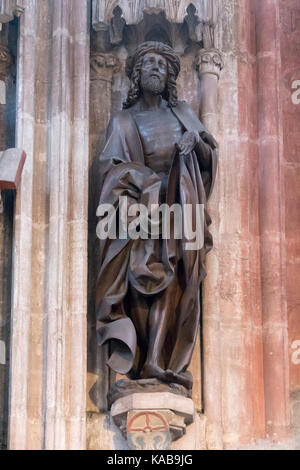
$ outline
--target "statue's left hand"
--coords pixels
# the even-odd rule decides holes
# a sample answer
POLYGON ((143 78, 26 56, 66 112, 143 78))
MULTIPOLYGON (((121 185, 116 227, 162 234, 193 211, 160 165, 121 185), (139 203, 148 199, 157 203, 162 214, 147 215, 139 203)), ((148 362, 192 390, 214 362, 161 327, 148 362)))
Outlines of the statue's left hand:
POLYGON ((206 131, 203 131, 200 135, 202 140, 206 143, 214 150, 218 148, 218 144, 212 135, 206 131))
POLYGON ((179 154, 182 155, 187 155, 191 153, 195 148, 200 139, 199 134, 195 133, 197 132, 191 132, 189 131, 184 133, 178 144, 176 144, 177 149, 179 150, 179 154))

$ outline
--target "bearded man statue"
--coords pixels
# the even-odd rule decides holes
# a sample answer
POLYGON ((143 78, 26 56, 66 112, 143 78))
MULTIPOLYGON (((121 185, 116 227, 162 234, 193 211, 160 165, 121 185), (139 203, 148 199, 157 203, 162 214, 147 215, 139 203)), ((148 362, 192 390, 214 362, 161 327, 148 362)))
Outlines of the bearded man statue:
POLYGON ((180 70, 180 60, 172 48, 165 44, 156 42, 147 42, 140 45, 127 61, 126 72, 131 82, 127 99, 122 110, 111 119, 108 130, 106 145, 100 157, 101 175, 101 190, 100 205, 113 206, 117 215, 121 212, 120 197, 126 197, 129 204, 143 204, 151 210, 151 206, 166 204, 170 207, 189 205, 193 209, 192 218, 194 223, 197 216, 196 207, 200 205, 204 208, 203 227, 204 240, 201 248, 187 250, 185 234, 178 240, 174 235, 174 228, 168 240, 161 235, 146 239, 142 237, 133 239, 128 236, 113 239, 108 237, 100 241, 99 273, 96 292, 97 330, 99 345, 109 342, 110 355, 108 364, 113 370, 134 380, 156 379, 162 383, 179 384, 191 391, 194 379, 188 370, 199 330, 201 309, 200 286, 206 275, 204 264, 206 255, 212 247, 212 238, 208 228, 211 222, 207 209, 207 202, 212 192, 217 166, 217 145, 214 139, 205 129, 192 109, 186 102, 178 100, 176 83, 180 70))

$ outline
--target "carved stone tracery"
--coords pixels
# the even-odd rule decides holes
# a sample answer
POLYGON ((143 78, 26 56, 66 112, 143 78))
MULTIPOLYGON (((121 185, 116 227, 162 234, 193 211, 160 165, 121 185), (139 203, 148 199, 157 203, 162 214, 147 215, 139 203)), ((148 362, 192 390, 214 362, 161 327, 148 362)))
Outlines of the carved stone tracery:
POLYGON ((122 39, 122 34, 125 24, 130 25, 136 25, 142 22, 145 14, 154 15, 164 12, 167 20, 173 24, 182 24, 186 22, 188 27, 190 39, 195 43, 203 41, 205 48, 209 48, 214 46, 214 29, 216 25, 218 17, 218 2, 214 0, 119 0, 93 0, 93 26, 96 31, 103 31, 110 30, 111 43, 116 44, 120 43, 122 39))
POLYGON ((203 21, 209 23, 216 23, 217 19, 217 2, 210 0, 130 0, 93 0, 93 24, 95 29, 101 29, 101 24, 105 29, 113 17, 113 12, 116 7, 120 7, 127 24, 137 24, 143 20, 143 13, 153 14, 157 14, 163 11, 165 12, 167 20, 173 23, 182 23, 186 15, 186 11, 190 5, 194 6, 196 15, 203 21))

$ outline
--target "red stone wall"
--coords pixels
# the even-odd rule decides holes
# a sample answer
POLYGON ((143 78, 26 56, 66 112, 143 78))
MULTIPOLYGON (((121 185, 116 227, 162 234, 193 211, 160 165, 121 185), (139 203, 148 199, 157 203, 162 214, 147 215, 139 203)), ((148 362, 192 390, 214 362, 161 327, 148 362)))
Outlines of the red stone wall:
POLYGON ((292 425, 300 426, 300 152, 300 94, 295 87, 300 88, 300 0, 280 0, 279 4, 280 12, 280 56, 281 62, 280 91, 279 89, 282 118, 282 138, 283 142, 281 168, 284 190, 283 224, 285 229, 286 249, 286 296, 288 321, 289 357, 290 370, 289 379, 292 404, 292 425))
MULTIPOLYGON (((290 391, 300 389, 300 364, 296 364, 297 360, 295 351, 300 349, 300 227, 300 106, 300 102, 294 104, 296 89, 291 88, 297 79, 300 85, 300 4, 298 0, 280 0, 280 42, 281 62, 280 97, 282 109, 283 151, 282 166, 282 175, 284 182, 284 198, 285 204, 284 217, 286 244, 287 305, 289 329, 290 361, 290 391), (299 341, 297 349, 293 343, 299 341)), ((300 93, 298 93, 298 102, 300 97, 300 93)), ((300 362, 300 352, 298 358, 300 362)))
POLYGON ((252 437, 264 436, 277 441, 289 436, 289 430, 300 427, 300 179, 300 5, 299 0, 244 0, 239 2, 237 52, 238 65, 239 153, 235 158, 243 189, 240 200, 244 208, 242 225, 243 237, 250 245, 245 250, 243 282, 246 295, 244 308, 247 312, 248 328, 252 328, 252 339, 249 345, 249 377, 248 398, 252 412, 252 437))
POLYGON ((238 166, 242 168, 241 174, 243 179, 241 196, 242 214, 243 240, 247 240, 247 248, 244 252, 244 271, 241 281, 244 285, 244 291, 246 292, 244 309, 245 315, 248 319, 249 338, 248 352, 247 391, 249 406, 248 422, 251 422, 251 438, 258 439, 265 435, 265 412, 264 399, 262 313, 260 254, 259 193, 259 166, 258 131, 258 107, 257 90, 258 76, 256 54, 256 31, 253 26, 256 20, 255 1, 240 1, 239 7, 238 24, 239 37, 238 42, 239 49, 238 56, 238 91, 239 123, 238 127, 239 145, 239 151, 236 157, 239 162, 238 166))

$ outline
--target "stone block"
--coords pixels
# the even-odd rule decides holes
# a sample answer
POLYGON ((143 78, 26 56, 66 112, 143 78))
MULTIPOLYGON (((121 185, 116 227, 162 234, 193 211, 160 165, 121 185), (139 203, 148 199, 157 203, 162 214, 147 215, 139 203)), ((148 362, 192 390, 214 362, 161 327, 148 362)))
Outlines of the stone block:
POLYGON ((5 105, 6 103, 6 85, 4 81, 2 80, 0 80, 0 105, 5 105))
POLYGON ((20 149, 9 149, 0 153, 0 190, 11 189, 16 189, 19 185, 21 178, 22 172, 26 159, 26 155, 24 151, 20 149))

